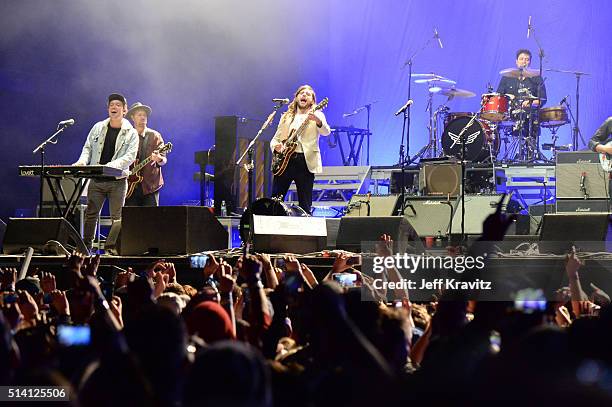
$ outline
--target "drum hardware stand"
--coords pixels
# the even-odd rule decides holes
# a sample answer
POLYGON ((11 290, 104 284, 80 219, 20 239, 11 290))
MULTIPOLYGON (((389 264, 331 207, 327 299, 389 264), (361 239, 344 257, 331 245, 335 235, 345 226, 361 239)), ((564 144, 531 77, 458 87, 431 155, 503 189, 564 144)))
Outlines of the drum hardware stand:
MULTIPOLYGON (((253 174, 252 174, 254 167, 254 147, 256 142, 263 132, 272 122, 277 112, 283 105, 283 104, 279 102, 274 107, 272 111, 255 136, 251 141, 243 153, 237 161, 235 165, 240 166, 245 157, 248 155, 248 162, 242 165, 247 172, 248 182, 247 181, 248 197, 247 206, 246 210, 250 210, 253 200, 254 202, 253 174)), ((251 227, 249 231, 249 236, 245 245, 252 241, 253 228, 251 227)), ((253 225, 253 214, 251 210, 250 225, 253 225)))
MULTIPOLYGON (((405 166, 413 162, 415 157, 410 159, 406 163, 406 156, 410 158, 409 151, 411 111, 411 107, 409 104, 405 110, 404 110, 401 142, 399 150, 399 163, 401 167, 401 179, 400 183, 402 204, 400 214, 402 216, 404 215, 405 207, 404 203, 405 193, 405 166), (405 150, 404 139, 406 140, 406 148, 405 150)), ((428 39, 421 48, 414 52, 404 64, 404 68, 407 64, 409 69, 408 78, 408 95, 407 99, 411 101, 412 66, 413 67, 414 58, 421 52, 428 47, 431 42, 435 39, 437 39, 437 34, 428 39)))
MULTIPOLYGON (((572 135, 572 139, 573 151, 576 151, 578 147, 578 135, 582 141, 583 145, 587 145, 584 139, 578 126, 578 106, 576 106, 576 117, 571 109, 570 103, 566 100, 561 103, 567 105, 571 120, 574 125, 572 129, 573 133, 572 135)), ((578 105, 578 103, 575 104, 578 105)))
MULTIPOLYGON (((538 39, 534 24, 530 24, 530 31, 533 35, 534 40, 538 48, 539 64, 539 77, 541 82, 538 85, 536 95, 538 102, 535 111, 535 115, 537 122, 534 132, 533 125, 533 117, 530 117, 529 126, 529 136, 532 137, 535 144, 534 156, 531 161, 542 160, 546 162, 550 161, 542 153, 539 146, 539 135, 540 131, 539 122, 539 113, 542 105, 541 92, 543 86, 546 80, 543 76, 543 60, 545 56, 544 51, 538 39)), ((530 106, 532 106, 531 102, 530 106)))
MULTIPOLYGON (((47 179, 49 184, 49 188, 52 189, 51 182, 45 176, 45 148, 47 144, 57 144, 58 140, 53 140, 68 127, 75 123, 73 119, 72 122, 68 121, 62 124, 59 124, 56 132, 49 137, 34 149, 32 153, 36 154, 39 150, 41 154, 40 177, 39 202, 39 206, 38 217, 42 217, 43 202, 43 198, 44 180, 47 179)), ((61 193, 64 194, 63 189, 62 189, 61 193)), ((80 181, 83 182, 88 182, 86 181, 80 181)))

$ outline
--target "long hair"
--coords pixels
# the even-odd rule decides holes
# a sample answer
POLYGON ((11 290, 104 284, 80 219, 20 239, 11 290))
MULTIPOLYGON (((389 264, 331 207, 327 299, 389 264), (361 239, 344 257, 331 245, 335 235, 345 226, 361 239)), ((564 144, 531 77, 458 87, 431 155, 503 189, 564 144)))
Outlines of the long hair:
POLYGON ((295 116, 297 109, 298 104, 297 97, 302 90, 307 89, 311 90, 313 97, 313 105, 316 105, 316 95, 314 89, 309 85, 306 84, 299 87, 294 94, 294 97, 287 110, 283 115, 282 120, 288 123, 292 122, 295 116))

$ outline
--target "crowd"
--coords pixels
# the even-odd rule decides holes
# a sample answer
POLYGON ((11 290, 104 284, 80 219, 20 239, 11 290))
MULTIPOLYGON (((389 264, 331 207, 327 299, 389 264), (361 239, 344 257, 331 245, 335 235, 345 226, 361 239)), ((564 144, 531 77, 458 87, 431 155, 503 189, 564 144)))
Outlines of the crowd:
MULTIPOLYGON (((587 296, 580 280, 581 260, 574 254, 568 255, 565 268, 567 284, 544 309, 526 309, 506 301, 478 301, 459 291, 445 291, 428 302, 411 302, 408 290, 379 291, 370 286, 370 277, 346 265, 350 255, 338 251, 331 271, 319 281, 310 268, 292 256, 286 257, 283 268, 276 268, 267 254, 245 255, 232 264, 211 255, 203 271, 206 284, 200 288, 179 283, 174 265, 160 260, 145 269, 119 272, 110 282, 98 274, 100 258, 74 253, 68 258, 61 277, 41 271, 17 281, 16 269, 1 269, 0 358, 0 386, 64 386, 70 389, 70 404, 86 406, 342 406, 415 405, 422 402, 431 405, 603 405, 612 401, 612 310, 609 297, 594 285, 587 296), (359 288, 340 287, 330 276, 340 272, 356 273, 359 288)), ((510 221, 497 212, 486 220, 482 242, 501 240, 510 221)), ((378 256, 393 256, 392 240, 383 234, 377 247, 378 256)), ((402 278, 392 267, 384 273, 390 281, 402 278)))

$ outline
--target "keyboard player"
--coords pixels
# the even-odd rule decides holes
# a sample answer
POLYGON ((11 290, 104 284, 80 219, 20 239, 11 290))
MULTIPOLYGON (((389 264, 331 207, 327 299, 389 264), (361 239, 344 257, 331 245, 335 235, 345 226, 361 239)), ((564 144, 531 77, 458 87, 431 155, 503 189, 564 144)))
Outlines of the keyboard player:
MULTIPOLYGON (((78 166, 91 165, 105 165, 127 171, 135 159, 138 149, 138 134, 128 120, 124 118, 127 112, 127 100, 122 94, 114 93, 108 96, 107 108, 109 117, 95 124, 89 132, 78 161, 72 165, 78 166)), ((121 211, 124 204, 127 190, 127 177, 119 177, 115 178, 95 178, 90 181, 87 194, 88 200, 83 231, 83 239, 88 248, 91 249, 95 233, 97 220, 105 200, 109 200, 110 215, 113 221, 121 219, 121 211)))

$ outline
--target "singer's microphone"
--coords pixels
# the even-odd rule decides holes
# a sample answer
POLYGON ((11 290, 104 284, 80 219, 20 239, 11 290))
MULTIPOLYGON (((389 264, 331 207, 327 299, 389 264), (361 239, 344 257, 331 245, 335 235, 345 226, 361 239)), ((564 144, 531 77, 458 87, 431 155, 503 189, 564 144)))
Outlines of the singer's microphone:
POLYGON ((581 190, 584 190, 585 188, 585 184, 586 172, 582 172, 581 174, 580 181, 580 186, 581 190))
POLYGON ((282 105, 285 105, 290 103, 290 100, 287 98, 274 98, 271 100, 275 103, 278 103, 282 105))
POLYGON ((567 96, 563 97, 559 104, 560 105, 564 104, 564 102, 565 104, 570 95, 565 95, 567 96))
POLYGON ((413 100, 411 99, 409 99, 404 106, 401 107, 395 114, 395 116, 397 116, 402 113, 412 104, 413 104, 413 100))
POLYGON ((440 37, 436 28, 434 26, 434 38, 437 39, 439 45, 441 49, 443 49, 443 45, 440 37))
POLYGON ((529 16, 528 22, 527 39, 529 39, 531 28, 531 16, 529 16))
POLYGON ((75 124, 75 120, 73 119, 67 119, 69 120, 65 120, 58 123, 58 126, 70 126, 75 124))

